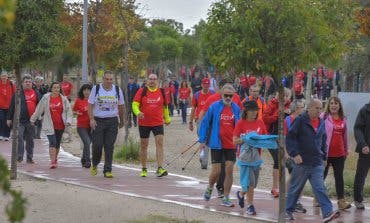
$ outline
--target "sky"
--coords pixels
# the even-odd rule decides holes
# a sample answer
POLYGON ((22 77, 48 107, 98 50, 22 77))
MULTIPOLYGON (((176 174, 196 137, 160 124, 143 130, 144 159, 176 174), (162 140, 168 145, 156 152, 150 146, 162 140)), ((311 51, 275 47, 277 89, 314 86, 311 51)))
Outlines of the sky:
POLYGON ((173 19, 184 24, 184 29, 192 28, 196 24, 202 19, 206 20, 208 11, 211 5, 216 0, 135 0, 139 5, 139 9, 137 12, 145 18, 153 19, 157 18, 162 19, 173 19))
MULTIPOLYGON (((206 20, 208 11, 211 5, 216 0, 136 0, 136 2, 139 6, 137 13, 141 15, 145 18, 152 19, 173 19, 184 24, 184 29, 190 29, 195 25, 202 19, 206 20)), ((83 0, 66 0, 66 2, 83 2, 83 0)))

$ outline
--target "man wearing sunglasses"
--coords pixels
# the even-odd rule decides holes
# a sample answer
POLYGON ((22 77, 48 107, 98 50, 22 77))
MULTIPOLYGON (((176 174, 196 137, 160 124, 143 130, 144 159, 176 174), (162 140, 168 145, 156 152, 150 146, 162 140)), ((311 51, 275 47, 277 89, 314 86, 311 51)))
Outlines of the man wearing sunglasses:
POLYGON ((233 207, 234 205, 231 201, 229 196, 233 180, 233 168, 236 158, 236 147, 233 143, 233 130, 240 116, 240 109, 238 105, 232 101, 235 90, 231 84, 225 84, 221 90, 222 99, 217 101, 211 105, 204 116, 199 129, 199 142, 203 145, 207 144, 211 151, 212 169, 209 178, 209 184, 204 194, 204 200, 209 201, 212 193, 213 187, 220 175, 221 171, 221 166, 222 160, 225 160, 224 196, 221 205, 228 207, 233 207))

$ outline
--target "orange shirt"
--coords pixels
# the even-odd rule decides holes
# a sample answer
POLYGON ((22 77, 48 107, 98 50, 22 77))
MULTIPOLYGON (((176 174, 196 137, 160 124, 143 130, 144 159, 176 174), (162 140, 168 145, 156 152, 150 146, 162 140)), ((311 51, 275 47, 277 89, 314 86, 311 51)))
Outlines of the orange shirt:
MULTIPOLYGON (((259 108, 258 113, 258 119, 262 119, 263 115, 263 111, 267 108, 266 107, 265 101, 262 102, 260 97, 256 98, 258 99, 253 99, 253 97, 251 96, 247 97, 250 99, 248 100, 255 100, 257 103, 259 108)), ((243 105, 245 101, 246 103, 246 99, 245 98, 242 102, 243 105)))

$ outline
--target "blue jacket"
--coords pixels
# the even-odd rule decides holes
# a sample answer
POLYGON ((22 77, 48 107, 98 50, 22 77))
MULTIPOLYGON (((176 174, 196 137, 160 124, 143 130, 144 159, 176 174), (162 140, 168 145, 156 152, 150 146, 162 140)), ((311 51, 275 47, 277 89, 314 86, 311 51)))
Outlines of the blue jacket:
MULTIPOLYGON (((222 149, 221 138, 219 134, 220 130, 220 115, 224 107, 223 101, 222 99, 220 100, 215 102, 210 106, 205 115, 201 123, 198 134, 199 134, 199 142, 202 143, 207 143, 207 146, 211 148, 212 149, 222 149)), ((231 104, 232 111, 234 115, 234 126, 235 128, 236 124, 240 117, 240 109, 238 105, 233 102, 231 104)))
POLYGON ((297 117, 292 124, 290 128, 286 137, 286 146, 288 153, 291 157, 295 157, 296 155, 300 155, 303 161, 301 165, 315 166, 323 165, 322 161, 327 159, 327 152, 325 124, 323 120, 320 117, 319 127, 316 133, 314 129, 311 124, 307 111, 297 117))

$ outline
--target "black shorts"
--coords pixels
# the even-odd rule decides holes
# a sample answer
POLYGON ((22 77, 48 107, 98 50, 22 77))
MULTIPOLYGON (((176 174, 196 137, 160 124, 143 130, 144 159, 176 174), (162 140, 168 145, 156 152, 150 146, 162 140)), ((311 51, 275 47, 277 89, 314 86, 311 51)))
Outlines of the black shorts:
POLYGON ((154 136, 159 135, 164 135, 164 130, 163 125, 159 125, 161 126, 139 126, 139 132, 140 138, 149 138, 150 134, 150 132, 153 132, 154 136))
POLYGON ((212 164, 217 163, 221 163, 223 159, 225 161, 230 161, 235 162, 236 160, 236 149, 221 149, 223 150, 215 149, 211 149, 211 162, 212 164))

